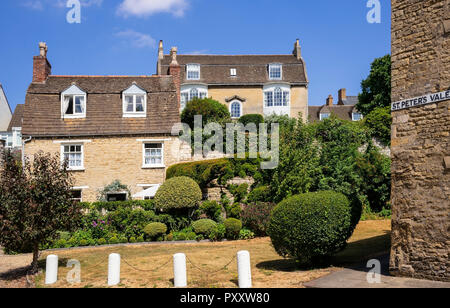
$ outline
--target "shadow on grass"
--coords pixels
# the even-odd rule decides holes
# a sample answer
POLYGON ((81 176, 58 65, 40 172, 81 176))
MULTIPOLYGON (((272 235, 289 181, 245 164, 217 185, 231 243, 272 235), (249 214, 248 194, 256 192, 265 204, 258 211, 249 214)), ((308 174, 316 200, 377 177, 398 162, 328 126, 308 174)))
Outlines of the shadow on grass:
POLYGON ((362 262, 367 261, 367 259, 385 254, 389 252, 391 243, 390 240, 390 232, 386 232, 386 234, 349 243, 345 249, 334 255, 321 261, 320 263, 310 264, 302 264, 295 260, 289 259, 280 259, 258 263, 256 267, 260 269, 285 272, 303 271, 326 268, 331 266, 340 267, 351 267, 362 262))

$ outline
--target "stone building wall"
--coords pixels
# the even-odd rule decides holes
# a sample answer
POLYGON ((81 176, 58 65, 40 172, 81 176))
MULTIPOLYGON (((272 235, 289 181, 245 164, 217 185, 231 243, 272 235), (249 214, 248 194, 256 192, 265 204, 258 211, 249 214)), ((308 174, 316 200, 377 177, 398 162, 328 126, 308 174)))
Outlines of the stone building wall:
MULTIPOLYGON (((450 100, 401 110, 393 112, 392 141, 391 153, 392 161, 392 242, 390 267, 392 274, 436 280, 450 281, 449 262, 450 241, 450 100)), ((450 0, 392 0, 392 101, 395 102, 428 94, 450 90, 450 0)))

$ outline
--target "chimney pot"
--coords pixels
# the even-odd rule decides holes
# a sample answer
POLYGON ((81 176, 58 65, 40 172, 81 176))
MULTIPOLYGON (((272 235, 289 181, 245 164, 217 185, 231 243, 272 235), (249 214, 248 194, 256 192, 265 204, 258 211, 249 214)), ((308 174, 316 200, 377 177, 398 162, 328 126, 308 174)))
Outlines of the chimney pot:
POLYGON ((39 52, 40 50, 39 56, 35 56, 33 59, 33 82, 45 82, 48 77, 51 73, 51 66, 47 59, 47 54, 48 48, 46 43, 44 42, 40 42, 39 45, 39 52))
POLYGON ((172 61, 170 65, 178 65, 177 58, 177 47, 172 47, 171 50, 171 55, 172 61))
POLYGON ((294 49, 293 54, 297 59, 298 60, 302 59, 301 58, 301 48, 300 44, 299 39, 297 39, 294 45, 294 49))
POLYGON ((332 107, 333 105, 333 96, 330 94, 327 99, 326 102, 327 106, 332 107))

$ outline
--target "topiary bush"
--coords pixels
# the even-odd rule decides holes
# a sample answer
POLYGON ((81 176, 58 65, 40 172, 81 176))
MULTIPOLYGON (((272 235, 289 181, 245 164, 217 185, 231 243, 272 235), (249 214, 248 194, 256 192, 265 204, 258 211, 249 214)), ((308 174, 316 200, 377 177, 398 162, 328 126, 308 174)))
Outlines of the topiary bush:
POLYGON ((240 118, 239 118, 238 122, 243 124, 244 126, 250 123, 252 123, 256 124, 257 128, 259 128, 259 124, 262 123, 264 123, 264 118, 262 115, 258 114, 249 114, 245 115, 240 118))
POLYGON ((351 225, 351 210, 349 201, 345 195, 331 191, 323 191, 319 192, 309 193, 294 196, 286 199, 281 202, 274 208, 269 225, 268 230, 273 245, 275 249, 281 256, 292 258, 298 260, 302 263, 315 262, 323 258, 331 255, 344 248, 350 233, 351 225))
POLYGON ((264 202, 270 202, 271 200, 271 194, 270 187, 268 186, 261 186, 256 188, 249 193, 247 197, 247 203, 264 202))
POLYGON ((267 236, 267 229, 270 221, 270 217, 271 213, 275 206, 275 204, 271 203, 258 202, 256 203, 243 206, 241 213, 241 218, 243 225, 251 230, 259 236, 267 236))
POLYGON ((156 194, 155 199, 155 206, 159 209, 167 211, 167 210, 178 209, 191 209, 197 207, 202 198, 202 194, 201 190, 199 186, 195 181, 190 178, 186 177, 176 177, 168 180, 161 186, 156 194))
POLYGON ((222 220, 222 207, 218 202, 214 201, 205 201, 204 203, 203 201, 199 208, 196 212, 196 216, 199 217, 203 215, 204 215, 209 219, 219 222, 222 220))
POLYGON ((242 223, 240 220, 233 218, 227 218, 224 223, 226 230, 226 235, 228 239, 237 239, 239 238, 239 234, 242 228, 242 223))
POLYGON ((207 124, 213 122, 221 124, 219 125, 224 125, 231 122, 231 116, 229 111, 227 107, 219 102, 210 98, 201 99, 195 98, 186 104, 186 106, 181 115, 181 122, 189 125, 194 130, 194 117, 198 115, 202 115, 202 121, 203 127, 207 124))
POLYGON ((152 240, 156 239, 160 236, 164 235, 167 231, 167 227, 165 224, 158 222, 148 224, 144 229, 144 232, 148 239, 152 240))
POLYGON ((194 231, 197 235, 202 234, 200 235, 204 235, 207 237, 216 229, 217 225, 217 223, 212 220, 208 219, 202 219, 195 221, 192 225, 192 227, 194 231))

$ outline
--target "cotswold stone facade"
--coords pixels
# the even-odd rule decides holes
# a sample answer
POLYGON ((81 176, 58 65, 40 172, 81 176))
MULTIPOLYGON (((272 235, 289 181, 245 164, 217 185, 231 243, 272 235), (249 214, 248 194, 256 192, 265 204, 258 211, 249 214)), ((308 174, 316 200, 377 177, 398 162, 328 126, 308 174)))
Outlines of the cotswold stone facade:
POLYGON ((140 192, 151 185, 162 184, 165 180, 167 167, 185 159, 179 155, 181 155, 179 138, 175 137, 161 135, 149 137, 143 136, 136 136, 124 137, 126 136, 85 138, 84 140, 50 139, 38 138, 26 143, 26 152, 27 156, 31 157, 39 151, 44 151, 50 153, 61 153, 61 147, 67 144, 83 144, 83 170, 72 171, 75 182, 75 188, 82 191, 81 200, 87 202, 92 202, 96 201, 100 191, 115 180, 120 180, 123 184, 127 185, 133 195, 140 192), (163 166, 156 168, 149 168, 143 167, 144 163, 143 158, 143 143, 163 143, 164 147, 163 156, 163 166))
MULTIPOLYGON (((392 144, 392 242, 390 269, 393 274, 435 280, 450 281, 449 262, 450 242, 449 233, 450 227, 450 100, 446 100, 437 103, 393 111, 392 144)), ((428 94, 450 90, 450 0, 392 0, 392 101, 395 102, 428 94)))

